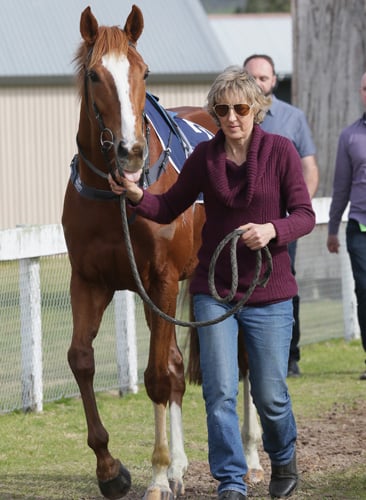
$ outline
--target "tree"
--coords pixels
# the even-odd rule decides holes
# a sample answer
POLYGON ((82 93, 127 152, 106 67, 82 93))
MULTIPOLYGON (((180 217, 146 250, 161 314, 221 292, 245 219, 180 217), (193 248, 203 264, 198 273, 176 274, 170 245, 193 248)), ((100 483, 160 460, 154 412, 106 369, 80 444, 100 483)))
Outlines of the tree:
POLYGON ((248 0, 245 12, 255 13, 278 12, 290 12, 291 0, 248 0))
POLYGON ((366 0, 292 0, 293 36, 293 57, 292 102, 304 110, 314 135, 317 148, 317 155, 320 172, 320 185, 316 196, 331 196, 336 152, 339 133, 344 127, 357 119, 363 113, 358 91, 362 74, 366 71, 366 0))
POLYGON ((200 0, 206 12, 211 13, 255 13, 278 12, 290 12, 291 0, 200 0))

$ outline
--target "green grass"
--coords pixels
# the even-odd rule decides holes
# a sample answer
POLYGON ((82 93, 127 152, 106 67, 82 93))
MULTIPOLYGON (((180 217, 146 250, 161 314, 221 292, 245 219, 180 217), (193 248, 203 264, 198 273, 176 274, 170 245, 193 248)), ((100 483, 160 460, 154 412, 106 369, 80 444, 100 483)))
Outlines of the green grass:
MULTIPOLYGON (((86 445, 86 425, 80 399, 70 399, 46 405, 42 414, 15 412, 0 416, 1 439, 0 444, 0 500, 16 499, 61 500, 100 499, 94 473, 95 461, 93 453, 86 445)), ((295 414, 308 421, 317 420, 339 403, 350 410, 359 400, 364 400, 365 384, 359 381, 358 377, 363 365, 363 352, 359 341, 345 343, 342 339, 304 346, 301 360, 302 377, 288 380, 295 414)), ((139 393, 121 398, 112 393, 101 393, 97 395, 98 406, 104 423, 110 434, 110 451, 121 459, 130 470, 133 478, 134 490, 142 494, 150 479, 150 459, 153 441, 153 409, 142 386, 139 393)), ((342 474, 333 470, 326 474, 320 473, 304 483, 305 498, 321 499, 329 498, 350 499, 363 498, 361 492, 365 491, 365 476, 362 468, 350 469, 345 462, 342 474), (336 492, 335 496, 329 496, 330 491, 336 492)), ((200 387, 188 385, 183 410, 186 441, 186 451, 190 461, 207 462, 207 442, 205 416, 200 387)), ((240 405, 241 410, 242 391, 240 391, 240 405)))
MULTIPOLYGON (((59 402, 46 404, 42 414, 25 414, 19 411, 0 416, 1 433, 0 448, 0 500, 20 499, 35 500, 85 500, 100 499, 95 476, 95 457, 86 444, 86 424, 80 399, 63 399, 59 402)), ((339 404, 351 410, 364 399, 365 383, 359 381, 358 376, 364 365, 364 355, 360 341, 344 342, 342 309, 339 301, 324 300, 301 304, 302 355, 301 366, 303 376, 297 379, 289 379, 295 414, 300 418, 311 422, 321 418, 339 404), (316 343, 325 338, 338 339, 316 343)), ((71 336, 72 323, 68 297, 69 267, 66 257, 42 258, 41 272, 42 292, 43 362, 45 399, 53 399, 54 395, 77 393, 77 388, 65 359, 71 336)), ((110 434, 110 451, 124 462, 131 472, 133 479, 134 498, 142 497, 151 475, 150 459, 154 437, 152 406, 141 386, 139 394, 118 397, 117 392, 99 393, 97 399, 103 421, 110 434)), ((2 332, 0 339, 0 409, 6 409, 11 392, 21 398, 20 349, 20 323, 17 313, 19 306, 18 265, 12 262, 2 264, 3 287, 0 293, 2 332)), ((366 498, 365 474, 361 467, 350 468, 346 462, 341 475, 339 471, 319 472, 304 484, 304 498, 320 499, 333 498, 345 500, 366 498)), ((184 401, 184 420, 187 454, 191 462, 207 463, 207 448, 206 425, 200 387, 188 386, 184 401)), ((112 308, 106 314, 94 345, 97 368, 96 382, 99 388, 116 385, 115 340, 111 319, 114 313, 112 308)), ((140 381, 146 365, 149 337, 139 304, 137 315, 137 334, 140 381)), ((180 345, 184 346, 186 329, 179 329, 178 337, 180 345)), ((13 407, 21 407, 21 401, 10 399, 13 407)), ((242 408, 242 390, 238 407, 242 408)), ((180 315, 187 315, 184 309, 180 315)))
POLYGON ((364 399, 366 384, 359 380, 359 376, 364 367, 365 354, 359 340, 348 342, 340 339, 307 345, 302 348, 302 359, 300 363, 302 374, 301 378, 289 379, 290 387, 295 411, 303 416, 316 417, 321 416, 325 411, 329 410, 335 401, 340 401, 347 406, 351 406, 355 400, 364 399))

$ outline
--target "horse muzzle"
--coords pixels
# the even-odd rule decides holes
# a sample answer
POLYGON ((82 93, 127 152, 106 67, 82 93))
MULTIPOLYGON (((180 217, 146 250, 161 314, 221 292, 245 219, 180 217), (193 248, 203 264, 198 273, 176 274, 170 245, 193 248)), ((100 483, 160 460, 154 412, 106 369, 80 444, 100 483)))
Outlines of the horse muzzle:
POLYGON ((116 166, 120 175, 122 175, 128 179, 135 182, 139 181, 146 157, 147 146, 145 139, 140 140, 135 142, 132 147, 128 147, 125 141, 121 140, 117 145, 115 152, 116 166))

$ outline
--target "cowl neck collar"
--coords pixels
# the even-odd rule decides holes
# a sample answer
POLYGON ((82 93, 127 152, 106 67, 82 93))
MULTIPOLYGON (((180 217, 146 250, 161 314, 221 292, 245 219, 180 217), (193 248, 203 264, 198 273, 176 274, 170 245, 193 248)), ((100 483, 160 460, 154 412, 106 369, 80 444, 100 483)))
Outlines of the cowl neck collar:
POLYGON ((261 128, 255 124, 253 128, 251 140, 248 150, 245 164, 246 172, 238 181, 234 187, 230 187, 227 174, 225 146, 225 137, 221 129, 219 130, 213 139, 209 142, 207 152, 207 165, 209 181, 216 195, 222 203, 231 208, 245 208, 249 206, 253 198, 254 191, 259 180, 264 171, 268 153, 261 152, 260 147, 264 134, 261 128))

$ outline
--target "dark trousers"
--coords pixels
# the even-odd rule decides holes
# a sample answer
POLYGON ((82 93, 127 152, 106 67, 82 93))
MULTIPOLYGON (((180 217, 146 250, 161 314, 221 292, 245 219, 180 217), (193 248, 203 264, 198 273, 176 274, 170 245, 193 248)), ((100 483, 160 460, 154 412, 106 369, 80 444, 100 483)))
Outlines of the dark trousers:
MULTIPOLYGON (((300 334, 299 309, 300 303, 300 298, 297 294, 293 299, 293 314, 294 320, 292 332, 292 336, 289 355, 289 360, 300 361, 300 348, 299 350, 300 334)), ((288 250, 291 262, 291 269, 294 276, 296 274, 295 267, 295 262, 297 246, 297 241, 292 241, 288 246, 288 250)))
POLYGON ((350 258, 353 276, 355 283, 355 292, 357 300, 357 310, 362 342, 363 347, 366 353, 366 232, 361 232, 358 222, 354 220, 350 219, 347 224, 346 233, 347 250, 349 254, 350 258))

